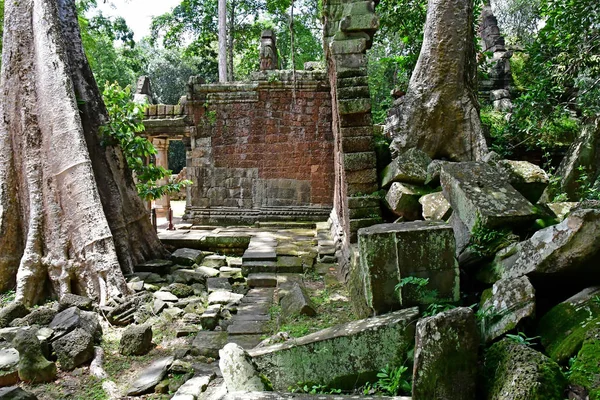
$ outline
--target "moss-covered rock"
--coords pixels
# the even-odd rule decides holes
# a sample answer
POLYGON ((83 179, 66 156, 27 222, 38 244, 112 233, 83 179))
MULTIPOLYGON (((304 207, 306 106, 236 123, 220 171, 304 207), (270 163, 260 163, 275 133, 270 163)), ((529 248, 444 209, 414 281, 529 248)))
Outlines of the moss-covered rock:
POLYGON ((541 353, 529 347, 515 342, 507 338, 496 343, 486 351, 482 379, 484 383, 484 399, 489 400, 562 400, 565 387, 567 383, 558 365, 553 361, 541 353))
POLYGON ((600 400, 600 328, 595 328, 587 332, 586 337, 580 350, 570 369, 571 373, 569 377, 570 384, 584 386, 589 392, 589 400, 600 400))
POLYGON ((416 332, 415 359, 413 378, 412 400, 474 400, 476 395, 477 367, 477 358, 479 343, 478 327, 472 309, 463 307, 450 310, 421 320, 417 323, 416 332))
POLYGON ((554 307, 542 317, 538 325, 537 335, 541 336, 541 341, 548 355, 557 362, 564 363, 579 351, 588 331, 592 328, 597 327, 600 322, 600 287, 590 287, 554 307))

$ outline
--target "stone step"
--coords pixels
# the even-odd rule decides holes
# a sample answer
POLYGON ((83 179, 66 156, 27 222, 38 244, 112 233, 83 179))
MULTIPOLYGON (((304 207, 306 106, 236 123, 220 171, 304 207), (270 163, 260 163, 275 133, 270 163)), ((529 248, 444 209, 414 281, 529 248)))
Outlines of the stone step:
POLYGON ((228 335, 258 335, 267 333, 269 330, 266 321, 245 321, 237 320, 232 324, 228 326, 227 331, 228 335))
POLYGON ((252 288, 259 287, 277 287, 277 275, 273 273, 252 273, 248 275, 247 282, 248 287, 252 288))

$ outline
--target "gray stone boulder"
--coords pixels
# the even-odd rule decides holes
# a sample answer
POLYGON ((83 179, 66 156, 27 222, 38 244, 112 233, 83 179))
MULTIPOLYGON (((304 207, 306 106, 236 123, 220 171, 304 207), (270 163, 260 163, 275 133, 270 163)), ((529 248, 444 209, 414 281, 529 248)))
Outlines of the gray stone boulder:
POLYGON ((552 308, 539 321, 536 334, 541 337, 541 342, 547 354, 558 363, 565 363, 579 352, 587 332, 600 326, 600 305, 597 300, 600 295, 600 286, 587 288, 552 308))
POLYGON ((5 306, 0 309, 0 328, 4 328, 9 326, 14 319, 25 317, 30 311, 22 303, 18 302, 13 302, 5 306))
POLYGON ((19 379, 18 374, 19 354, 17 350, 13 348, 8 348, 6 349, 0 349, 0 387, 4 387, 13 385, 17 383, 19 379))
POLYGON ((427 176, 427 169, 432 160, 428 155, 417 149, 413 148, 402 154, 390 163, 382 172, 382 181, 381 186, 385 188, 389 187, 392 183, 397 182, 419 185, 423 185, 425 183, 427 176))
POLYGON ((296 283, 294 283, 281 300, 280 303, 283 316, 290 317, 297 315, 315 316, 317 313, 316 308, 310 298, 306 293, 303 287, 296 283))
POLYGON ((13 387, 0 388, 0 399, 3 400, 39 400, 35 395, 20 388, 21 387, 13 387))
POLYGON ((62 296, 59 302, 59 311, 62 311, 71 307, 76 307, 84 311, 91 311, 93 308, 93 300, 87 297, 68 293, 62 296))
POLYGON ((189 297, 194 295, 194 289, 191 287, 185 284, 179 283, 171 283, 167 288, 167 290, 178 298, 184 298, 189 297))
POLYGON ((420 187, 413 185, 396 182, 394 182, 388 191, 385 198, 386 204, 392 213, 399 217, 403 217, 407 221, 413 221, 421 218, 421 205, 419 202, 419 198, 427 193, 427 191, 420 187))
POLYGON ((201 264, 201 266, 217 269, 227 265, 226 258, 225 256, 219 255, 210 255, 206 257, 205 257, 201 264))
POLYGON ((429 0, 423 42, 419 58, 410 80, 406 95, 397 100, 388 114, 386 130, 394 138, 391 147, 393 152, 402 153, 411 148, 417 148, 425 152, 431 159, 442 158, 459 161, 479 160, 486 154, 487 149, 475 97, 473 84, 476 73, 475 47, 473 43, 473 5, 472 1, 458 0, 437 1, 429 0))
POLYGON ((422 207, 422 213, 423 219, 428 220, 443 220, 445 221, 449 219, 452 213, 452 210, 449 202, 447 201, 442 192, 437 192, 424 195, 418 200, 422 207))
POLYGON ((102 329, 98 319, 98 314, 91 312, 83 311, 76 307, 71 307, 57 314, 50 324, 49 326, 54 332, 52 339, 54 341, 74 330, 80 328, 88 332, 96 343, 100 341, 102 336, 102 329))
POLYGON ((22 318, 15 319, 11 322, 10 326, 26 326, 37 325, 42 326, 49 325, 58 313, 56 307, 43 306, 33 310, 29 314, 22 318))
POLYGON ((136 273, 154 273, 158 275, 164 275, 169 273, 170 268, 173 264, 173 262, 169 260, 159 259, 150 260, 138 265, 136 265, 135 269, 136 273))
POLYGON ((265 391, 265 386, 256 367, 246 351, 240 346, 234 343, 229 343, 223 349, 219 351, 219 366, 228 392, 256 392, 265 391))
POLYGON ((516 245, 510 254, 496 261, 494 268, 502 278, 516 278, 524 275, 535 276, 539 278, 564 275, 575 276, 586 276, 590 279, 600 276, 597 268, 600 263, 600 209, 576 209, 565 220, 558 224, 538 231, 529 239, 516 245))
POLYGON ((146 368, 140 372, 127 391, 127 396, 136 396, 150 392, 157 384, 161 382, 167 373, 169 368, 174 361, 174 357, 166 357, 155 361, 146 368))
POLYGON ((442 167, 441 178, 441 183, 444 195, 451 205, 453 210, 467 227, 471 233, 479 227, 493 228, 531 223, 537 218, 536 210, 532 204, 515 189, 507 183, 506 179, 493 167, 483 162, 465 162, 463 163, 447 163, 442 167))
POLYGON ((526 161, 502 160, 497 163, 499 170, 507 176, 510 184, 528 200, 534 204, 538 202, 549 183, 549 176, 545 171, 536 165, 526 161))
MULTIPOLYGON (((371 312, 378 315, 402 307, 435 303, 452 302, 459 300, 459 274, 458 263, 455 256, 455 241, 452 229, 448 224, 437 221, 416 221, 396 224, 382 224, 358 230, 358 238, 360 269, 352 276, 350 285, 360 285, 364 291, 364 297, 352 296, 352 303, 360 302, 367 305, 371 312), (424 287, 412 284, 404 284, 399 291, 395 288, 404 279, 410 277, 428 279, 428 284, 424 287)), ((355 306, 356 310, 365 308, 360 306, 355 306)))
POLYGON ((563 394, 567 383, 558 365, 553 361, 541 353, 529 347, 515 342, 510 339, 506 338, 491 346, 485 353, 485 361, 482 375, 484 394, 484 400, 564 400, 563 394))
POLYGON ((201 396, 206 390, 211 381, 214 379, 215 375, 214 373, 210 374, 205 374, 198 376, 196 376, 188 380, 182 385, 179 388, 171 399, 172 400, 194 400, 201 399, 200 395, 201 396))
POLYGON ((204 257, 204 253, 200 250, 185 248, 180 248, 171 254, 171 261, 176 264, 187 266, 191 266, 195 264, 200 264, 204 257))
POLYGON ((571 210, 577 207, 579 203, 575 202, 554 202, 552 203, 547 203, 548 208, 549 208, 559 221, 563 221, 567 217, 571 210))
POLYGON ((352 389, 361 385, 370 377, 374 377, 378 371, 390 365, 403 365, 407 351, 414 346, 415 322, 418 317, 418 311, 416 307, 339 325, 299 338, 289 340, 283 343, 249 350, 249 354, 261 373, 269 379, 274 389, 285 391, 291 386, 295 386, 300 382, 310 382, 315 385, 322 385, 345 389, 352 389))
POLYGON ((415 345, 412 396, 412 400, 472 400, 476 399, 477 364, 479 341, 479 336, 477 324, 473 311, 469 308, 456 308, 436 315, 419 320, 416 327, 416 341, 415 345))
POLYGON ((441 169, 444 164, 448 162, 443 160, 434 160, 427 166, 427 177, 424 185, 429 185, 435 187, 440 186, 440 177, 441 169))
POLYGON ((89 332, 81 328, 76 328, 53 342, 52 345, 53 349, 56 354, 62 370, 72 370, 79 366, 92 360, 94 356, 94 338, 89 332))
POLYGON ((134 325, 127 328, 123 333, 120 340, 119 348, 119 352, 124 355, 143 355, 149 352, 152 347, 152 340, 153 334, 152 327, 148 325, 134 325))
POLYGON ((33 383, 41 383, 53 381, 56 377, 56 365, 46 359, 42 353, 40 342, 33 330, 20 330, 13 340, 13 345, 19 353, 18 375, 20 380, 33 383))
POLYGON ((489 342, 514 329, 525 319, 530 318, 534 318, 536 301, 535 296, 535 290, 526 276, 523 277, 500 280, 494 283, 493 287, 484 291, 482 297, 479 307, 482 317, 481 321, 482 341, 489 342))
POLYGON ((176 283, 182 283, 190 285, 196 283, 205 284, 207 278, 207 274, 201 270, 195 269, 196 270, 190 269, 180 269, 173 272, 172 275, 176 283))

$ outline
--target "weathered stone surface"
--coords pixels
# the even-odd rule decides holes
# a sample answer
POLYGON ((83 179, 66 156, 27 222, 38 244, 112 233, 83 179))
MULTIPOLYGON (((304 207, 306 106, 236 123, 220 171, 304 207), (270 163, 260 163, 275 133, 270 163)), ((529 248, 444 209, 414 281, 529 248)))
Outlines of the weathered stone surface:
POLYGON ((225 256, 219 255, 212 255, 205 257, 204 260, 203 259, 201 266, 209 268, 217 269, 217 270, 221 268, 222 267, 227 265, 226 258, 225 256))
POLYGON ((418 308, 411 308, 363 320, 356 321, 336 326, 299 338, 275 345, 249 350, 250 355, 258 367, 260 373, 264 374, 271 382, 275 390, 286 390, 300 382, 311 382, 338 388, 353 388, 375 377, 375 373, 387 365, 401 365, 408 349, 412 347, 414 338, 414 322, 418 315, 418 308))
POLYGON ((540 199, 549 182, 548 174, 542 169, 536 165, 526 161, 502 160, 497 165, 500 170, 508 175, 508 180, 510 184, 528 200, 534 204, 540 199))
POLYGON ((548 276, 554 274, 571 274, 577 276, 598 277, 598 272, 600 245, 600 210, 594 209, 576 209, 565 220, 558 224, 538 231, 529 239, 517 245, 515 253, 497 263, 495 267, 503 278, 513 278, 525 275, 540 277, 548 276))
POLYGON ((13 320, 19 318, 24 318, 30 311, 22 303, 18 302, 13 302, 5 306, 0 309, 0 328, 8 327, 13 320))
POLYGON ((220 318, 221 304, 213 304, 208 306, 208 307, 201 316, 201 325, 203 329, 208 330, 214 330, 218 324, 220 318))
POLYGON ((473 2, 462 0, 441 1, 429 0, 423 43, 417 64, 413 72, 406 95, 398 99, 388 114, 386 129, 393 136, 392 150, 401 153, 411 148, 415 147, 427 153, 432 159, 439 158, 461 161, 481 159, 487 151, 475 98, 473 84, 476 71, 475 48, 473 42, 473 2))
POLYGON ((207 288, 209 293, 211 293, 215 291, 231 291, 232 287, 230 283, 228 278, 221 278, 223 277, 218 278, 214 277, 215 278, 208 278, 207 281, 207 288))
POLYGON ((94 356, 94 340, 92 335, 84 329, 80 328, 77 328, 63 336, 57 340, 53 341, 52 346, 56 354, 62 370, 72 370, 79 366, 92 360, 94 356))
POLYGON ((176 283, 177 282, 187 284, 200 283, 204 284, 207 278, 207 272, 199 269, 205 267, 200 267, 194 270, 188 269, 180 269, 173 272, 172 275, 176 283))
POLYGON ((215 375, 213 372, 213 374, 207 375, 196 376, 186 381, 177 391, 171 400, 196 400, 207 388, 212 379, 214 379, 215 375))
POLYGON ((555 306, 540 319, 536 333, 541 337, 541 342, 549 356, 557 362, 564 363, 577 354, 585 338, 587 332, 600 325, 600 305, 597 301, 597 296, 600 296, 600 287, 595 286, 584 290, 555 306))
POLYGON ((84 329, 92 336, 94 341, 98 343, 102 335, 102 329, 99 322, 97 313, 82 311, 76 307, 72 307, 58 313, 48 327, 54 330, 53 341, 78 328, 84 329))
POLYGON ((25 317, 19 319, 20 323, 16 324, 17 320, 13 320, 10 326, 24 326, 39 325, 43 326, 45 325, 49 325, 58 313, 55 307, 43 306, 35 309, 25 317))
POLYGON ((219 354, 219 350, 223 348, 227 342, 227 333, 224 331, 219 332, 199 331, 192 344, 193 347, 192 354, 207 357, 218 358, 219 354))
POLYGON ((485 400, 515 400, 519 399, 542 400, 562 400, 564 390, 566 386, 566 381, 558 365, 546 356, 527 346, 519 344, 508 339, 504 339, 495 344, 486 351, 485 358, 485 363, 482 375, 484 383, 485 400))
POLYGON ((249 392, 264 391, 265 387, 258 371, 252 360, 244 349, 238 345, 233 343, 228 343, 219 353, 220 359, 219 364, 228 392, 249 392))
POLYGON ((210 294, 208 298, 208 305, 215 304, 227 304, 231 303, 235 304, 239 303, 244 296, 241 294, 230 292, 221 291, 217 291, 210 294))
POLYGON ((427 169, 432 160, 424 153, 417 149, 413 148, 398 157, 389 164, 382 172, 381 186, 384 188, 389 187, 393 182, 397 182, 421 185, 425 183, 427 176, 427 169))
POLYGON ((83 296, 75 295, 76 294, 67 293, 62 296, 59 302, 59 310, 61 311, 74 306, 82 310, 87 311, 91 311, 93 307, 93 300, 87 297, 83 296))
MULTIPOLYGON (((316 396, 315 395, 294 393, 280 392, 249 392, 247 393, 228 393, 219 398, 219 400, 312 400, 316 398, 319 400, 372 400, 373 396, 368 396, 354 395, 350 396, 346 395, 334 395, 320 394, 316 396)), ((386 396, 377 396, 376 400, 411 400, 411 397, 399 396, 390 397, 386 396)), ((206 400, 213 400, 211 397, 206 400)))
POLYGON ((152 349, 152 340, 153 334, 152 327, 148 325, 134 325, 127 328, 122 334, 119 345, 119 352, 124 355, 143 355, 152 349))
MULTIPOLYGON (((196 272, 202 274, 207 278, 205 279, 216 277, 219 275, 220 271, 219 269, 211 267, 204 265, 203 265, 193 270, 196 272)), ((215 262, 210 264, 215 265, 215 262)), ((219 268, 223 268, 225 267, 221 267, 219 268)))
POLYGON ((479 344, 479 336, 477 324, 473 311, 469 308, 462 307, 440 313, 434 316, 422 319, 416 324, 416 338, 412 390, 412 400, 474 400, 476 396, 477 368, 477 360, 479 344))
POLYGON ((259 287, 277 287, 277 278, 276 274, 266 273, 250 273, 247 279, 247 283, 250 288, 259 287))
MULTIPOLYGON (((174 295, 178 298, 185 298, 194 295, 194 289, 191 287, 187 285, 180 283, 171 283, 167 288, 168 292, 169 292, 174 295)), ((160 292, 155 292, 158 293, 160 292)))
POLYGON ((483 292, 479 309, 482 310, 483 316, 481 323, 482 331, 482 341, 489 342, 516 328, 521 321, 526 318, 533 318, 535 315, 535 290, 526 276, 518 278, 508 279, 501 280, 495 283, 492 288, 483 292))
POLYGON ((191 266, 195 264, 200 264, 204 257, 204 253, 199 250, 187 248, 180 248, 171 254, 171 261, 177 264, 187 266, 191 266))
POLYGON ((266 321, 254 320, 256 319, 248 320, 243 320, 235 319, 232 324, 227 327, 227 333, 230 335, 258 335, 267 333, 269 330, 269 328, 266 321))
POLYGON ((174 294, 170 292, 166 291, 158 291, 153 294, 154 298, 162 301, 171 303, 176 302, 178 301, 178 297, 174 294))
POLYGON ((394 182, 391 186, 385 198, 388 207, 395 215, 410 221, 420 219, 421 217, 421 205, 418 198, 427 193, 427 191, 417 186, 396 182, 394 182))
POLYGON ((303 315, 312 316, 316 315, 316 308, 309 297, 306 293, 303 287, 296 283, 295 282, 280 301, 283 315, 290 317, 296 315, 303 315))
POLYGON ((484 162, 465 162, 463 163, 450 163, 443 165, 441 173, 441 182, 444 195, 451 205, 454 211, 471 232, 478 226, 484 226, 490 228, 501 226, 508 226, 532 222, 537 217, 533 205, 511 186, 507 183, 505 178, 494 168, 484 162))
POLYGON ((419 202, 422 207, 422 215, 425 220, 443 220, 445 221, 449 219, 452 212, 452 210, 449 202, 447 201, 442 192, 437 192, 435 193, 427 194, 419 198, 419 202))
POLYGON ((36 383, 41 383, 53 381, 56 377, 56 365, 46 359, 42 353, 40 342, 32 330, 20 330, 16 335, 13 341, 13 345, 19 353, 18 376, 22 381, 36 383))
POLYGON ((554 214, 558 219, 560 221, 564 220, 567 217, 571 210, 575 208, 579 203, 575 202, 557 202, 553 203, 548 203, 547 205, 554 214))
POLYGON ((157 259, 155 260, 146 261, 145 263, 137 265, 135 269, 136 272, 142 272, 155 273, 159 275, 163 275, 168 273, 170 268, 173 264, 173 262, 169 260, 157 259))
POLYGON ((0 399, 5 400, 39 400, 36 396, 24 390, 19 387, 10 387, 6 388, 0 388, 0 399))
POLYGON ((13 385, 17 383, 19 379, 18 374, 19 354, 17 350, 13 348, 8 348, 6 349, 0 349, 0 387, 4 387, 13 385))
POLYGON ((135 396, 150 392, 162 379, 163 379, 174 360, 174 357, 166 357, 153 362, 151 365, 142 371, 131 385, 127 391, 127 395, 131 396, 135 396))
POLYGON ((401 307, 438 302, 458 301, 459 295, 459 277, 458 264, 455 257, 455 246, 453 232, 450 226, 442 222, 430 221, 416 221, 406 223, 377 225, 359 230, 360 272, 354 278, 364 287, 364 298, 358 299, 353 297, 352 302, 364 302, 376 315, 401 307), (404 285, 399 293, 396 289, 401 280, 410 276, 429 279, 428 286, 420 289, 414 285, 404 285), (437 290, 436 297, 430 294, 433 290, 437 290))

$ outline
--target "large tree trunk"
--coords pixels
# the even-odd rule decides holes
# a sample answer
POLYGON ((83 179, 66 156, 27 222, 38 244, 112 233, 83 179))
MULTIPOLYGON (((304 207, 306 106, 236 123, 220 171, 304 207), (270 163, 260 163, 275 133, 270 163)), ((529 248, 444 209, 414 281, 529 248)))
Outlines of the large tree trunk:
POLYGON ((165 253, 149 222, 120 149, 100 146, 99 127, 107 118, 105 108, 82 48, 74 0, 21 0, 7 2, 5 6, 5 25, 0 112, 3 118, 0 122, 0 291, 17 286, 17 299, 27 304, 34 304, 50 291, 59 297, 69 292, 85 295, 104 303, 108 299, 128 292, 122 271, 131 272, 134 265, 145 259, 159 257, 165 253))
POLYGON ((218 62, 219 82, 227 82, 227 17, 226 8, 227 0, 218 0, 218 62))

